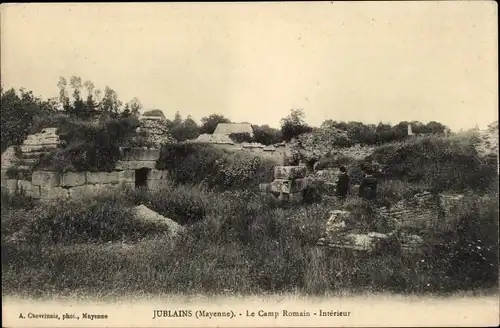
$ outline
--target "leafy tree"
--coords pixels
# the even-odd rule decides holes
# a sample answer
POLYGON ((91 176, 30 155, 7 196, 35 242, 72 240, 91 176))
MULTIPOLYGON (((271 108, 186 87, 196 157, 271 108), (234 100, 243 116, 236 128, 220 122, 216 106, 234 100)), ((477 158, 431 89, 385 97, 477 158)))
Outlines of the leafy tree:
POLYGON ((170 131, 171 135, 178 141, 183 141, 191 139, 195 139, 199 134, 199 128, 197 124, 190 115, 183 121, 182 117, 179 112, 176 112, 173 120, 167 120, 167 126, 170 131))
POLYGON ((245 132, 241 133, 233 133, 229 134, 229 137, 233 142, 238 143, 242 143, 247 142, 249 143, 254 142, 254 138, 248 133, 245 132))
POLYGON ((286 117, 281 120, 281 130, 283 137, 284 141, 289 141, 293 138, 305 133, 311 132, 312 128, 306 124, 304 119, 305 115, 303 109, 292 109, 290 114, 286 117))
POLYGON ((139 100, 135 97, 132 100, 127 103, 127 105, 128 105, 132 115, 137 117, 140 115, 140 111, 143 109, 142 105, 139 100))
POLYGON ((56 106, 52 100, 44 101, 34 96, 32 92, 21 89, 19 94, 13 89, 5 91, 0 89, 1 115, 1 152, 10 146, 21 144, 30 132, 30 130, 36 117, 44 115, 48 116, 52 113, 56 111, 56 106))
POLYGON ((260 143, 266 145, 270 145, 274 144, 279 143, 284 139, 280 130, 269 127, 269 125, 264 125, 260 126, 256 125, 253 125, 254 137, 255 142, 260 143))
POLYGON ((220 114, 211 114, 211 115, 207 117, 203 117, 201 120, 200 133, 205 134, 212 134, 215 130, 218 124, 221 123, 231 123, 231 121, 227 118, 220 114))
POLYGON ((444 133, 448 128, 444 125, 435 121, 430 121, 432 122, 427 123, 426 127, 426 131, 427 133, 438 134, 444 133))

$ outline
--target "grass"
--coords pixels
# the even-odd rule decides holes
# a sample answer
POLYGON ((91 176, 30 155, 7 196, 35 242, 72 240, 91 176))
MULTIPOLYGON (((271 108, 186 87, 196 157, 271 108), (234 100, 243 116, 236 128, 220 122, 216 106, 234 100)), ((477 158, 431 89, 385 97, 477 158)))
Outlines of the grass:
MULTIPOLYGON (((99 198, 88 204, 61 201, 52 205, 33 204, 24 210, 14 206, 13 199, 2 199, 2 206, 10 208, 6 215, 2 209, 2 282, 6 293, 37 296, 52 294, 69 295, 76 293, 104 294, 159 293, 251 294, 296 292, 311 295, 322 295, 344 291, 359 292, 449 293, 469 287, 487 288, 497 283, 497 261, 494 248, 498 243, 495 229, 498 202, 495 194, 489 200, 470 196, 454 217, 435 234, 427 235, 428 249, 423 258, 390 254, 374 257, 354 257, 350 254, 334 253, 314 245, 324 230, 329 211, 340 205, 327 202, 287 208, 278 207, 266 196, 246 191, 216 192, 193 186, 172 186, 163 193, 125 192, 106 198, 99 198), (175 241, 161 235, 151 235, 147 227, 142 227, 133 220, 129 209, 139 202, 186 225, 187 231, 175 241), (27 226, 34 228, 31 236, 46 236, 42 239, 31 238, 29 243, 8 243, 6 236, 27 226), (123 234, 147 238, 130 238, 125 244, 121 243, 123 234), (97 236, 86 234, 74 227, 88 231, 100 231, 97 236), (484 252, 472 252, 479 245, 484 248, 484 252)), ((349 198, 344 207, 356 206, 356 198, 349 198)))

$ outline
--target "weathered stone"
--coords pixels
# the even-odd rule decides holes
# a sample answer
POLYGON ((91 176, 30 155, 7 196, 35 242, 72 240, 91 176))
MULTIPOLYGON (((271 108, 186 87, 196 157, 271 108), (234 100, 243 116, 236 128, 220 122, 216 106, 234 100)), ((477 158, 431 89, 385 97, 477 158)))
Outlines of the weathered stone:
POLYGON ((287 179, 287 180, 300 178, 304 178, 306 175, 306 169, 305 167, 297 166, 276 166, 274 172, 274 178, 277 179, 287 179))
POLYGON ((148 222, 157 224, 161 226, 165 226, 166 230, 170 235, 174 236, 185 229, 185 228, 176 222, 159 214, 148 208, 144 205, 140 205, 134 208, 136 218, 148 222))
POLYGON ((21 152, 25 153, 36 152, 41 152, 45 153, 45 152, 58 147, 58 144, 54 144, 46 145, 39 144, 39 145, 19 145, 21 152))
POLYGON ((61 186, 66 187, 64 186, 72 187, 77 186, 84 185, 86 181, 86 173, 84 172, 68 172, 61 175, 61 186))
POLYGON ((24 193, 27 196, 35 198, 40 198, 40 187, 38 186, 34 186, 31 181, 23 180, 18 180, 18 184, 17 188, 18 192, 24 193))
POLYGON ((120 179, 119 178, 119 173, 115 171, 111 172, 86 172, 86 182, 89 184, 110 184, 119 183, 120 179))
POLYGON ((118 170, 135 170, 143 168, 148 168, 152 169, 156 168, 156 161, 123 161, 121 160, 116 162, 115 169, 118 170))
POLYGON ((299 192, 305 189, 307 185, 307 183, 306 179, 287 180, 281 179, 275 179, 270 185, 270 189, 272 192, 293 193, 299 192))
POLYGON ((83 185, 81 186, 77 186, 70 188, 69 189, 69 194, 70 198, 83 198, 92 197, 96 195, 96 189, 94 185, 83 185))
POLYGON ((151 169, 148 174, 147 179, 151 180, 155 180, 166 179, 168 175, 168 171, 164 170, 151 169))
POLYGON ((169 181, 167 180, 147 180, 146 185, 148 190, 160 190, 168 188, 169 185, 169 181))
POLYGON ((57 145, 60 141, 58 137, 50 137, 46 138, 27 138, 27 139, 23 141, 23 145, 53 145, 53 144, 57 145))
POLYGON ((326 224, 326 235, 329 237, 336 237, 337 235, 345 230, 347 226, 347 222, 351 219, 352 215, 351 212, 340 210, 335 210, 330 212, 330 216, 326 224))
POLYGON ((32 181, 33 185, 45 187, 51 187, 60 186, 60 176, 58 172, 44 171, 35 171, 32 175, 32 181))
POLYGON ((154 148, 155 149, 141 148, 120 148, 121 156, 121 160, 126 161, 157 161, 160 157, 160 149, 154 148))
POLYGON ((43 199, 65 199, 69 197, 69 190, 61 187, 54 186, 50 187, 46 186, 40 186, 40 198, 43 199))
POLYGON ((18 183, 16 182, 19 180, 13 179, 5 179, 1 181, 2 185, 2 187, 4 187, 8 193, 12 194, 17 192, 18 183))
POLYGON ((135 188, 135 183, 133 182, 120 182, 119 187, 120 188, 124 190, 134 190, 135 188))
POLYGON ((135 180, 135 171, 133 170, 124 170, 118 172, 118 175, 120 183, 123 182, 134 182, 135 180))
POLYGON ((7 170, 1 170, 1 180, 5 180, 9 178, 8 177, 7 170))

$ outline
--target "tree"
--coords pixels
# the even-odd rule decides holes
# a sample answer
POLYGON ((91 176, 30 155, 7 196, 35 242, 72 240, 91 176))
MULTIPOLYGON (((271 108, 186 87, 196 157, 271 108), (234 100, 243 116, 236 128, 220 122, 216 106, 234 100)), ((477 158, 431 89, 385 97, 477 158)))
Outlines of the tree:
POLYGON ((3 152, 7 148, 14 145, 20 145, 31 131, 34 121, 37 116, 49 116, 56 111, 55 105, 51 100, 44 101, 34 96, 32 92, 21 89, 19 94, 13 89, 6 91, 0 90, 1 116, 1 150, 3 152))
POLYGON ((376 142, 379 144, 390 142, 395 140, 395 137, 394 132, 391 125, 380 122, 377 126, 375 131, 376 135, 376 142))
POLYGON ((142 105, 139 100, 135 97, 133 99, 128 102, 128 104, 130 111, 132 115, 137 117, 140 115, 140 111, 143 109, 142 105))
POLYGON ((195 139, 199 134, 199 128, 197 124, 190 115, 183 121, 182 117, 179 112, 176 112, 173 120, 167 120, 167 127, 169 131, 173 138, 174 138, 178 141, 183 141, 191 139, 195 139))
POLYGON ((445 131, 449 128, 444 125, 435 121, 431 121, 425 126, 426 128, 426 132, 429 133, 436 134, 440 134, 445 133, 445 131))
POLYGON ((112 115, 110 116, 115 116, 120 112, 120 108, 122 104, 122 102, 118 100, 118 96, 116 92, 108 86, 106 86, 104 91, 104 95, 100 105, 102 113, 106 113, 112 115))
POLYGON ((254 133, 254 138, 255 142, 260 143, 264 145, 270 145, 279 143, 284 139, 280 130, 269 127, 269 125, 263 125, 261 126, 255 125, 252 126, 254 133))
POLYGON ((304 133, 312 132, 312 128, 306 124, 304 119, 305 115, 303 109, 292 109, 289 115, 281 120, 281 130, 283 137, 284 141, 289 141, 294 138, 304 133))
POLYGON ((211 114, 211 115, 207 117, 203 117, 201 120, 200 133, 211 134, 215 131, 216 128, 219 123, 231 123, 231 121, 227 118, 220 114, 211 114))

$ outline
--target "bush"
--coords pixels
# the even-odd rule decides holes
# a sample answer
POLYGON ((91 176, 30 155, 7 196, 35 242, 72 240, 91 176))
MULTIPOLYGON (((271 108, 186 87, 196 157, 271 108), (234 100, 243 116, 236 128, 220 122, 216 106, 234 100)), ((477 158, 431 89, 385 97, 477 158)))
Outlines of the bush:
POLYGON ((143 204, 156 212, 177 222, 182 225, 189 224, 202 220, 206 217, 207 207, 209 207, 211 197, 211 193, 194 186, 186 185, 180 185, 178 186, 171 186, 159 192, 153 193, 140 190, 136 190, 131 192, 126 195, 127 202, 137 205, 143 204))
POLYGON ((490 163, 479 160, 472 140, 456 140, 432 136, 410 139, 404 142, 385 145, 377 148, 373 155, 374 159, 386 167, 385 173, 388 178, 406 180, 413 183, 425 183, 431 186, 434 191, 438 192, 448 190, 462 191, 471 188, 477 190, 487 190, 497 178, 496 167, 490 163))
POLYGON ((124 239, 136 240, 151 234, 163 232, 164 228, 136 219, 129 206, 110 199, 96 199, 81 201, 61 201, 51 204, 41 204, 29 210, 11 211, 8 216, 2 216, 2 234, 14 236, 18 239, 28 241, 32 245, 47 244, 97 242, 120 241, 124 239))
POLYGON ((247 188, 256 187, 260 181, 266 181, 271 178, 275 163, 269 160, 243 152, 236 153, 232 153, 204 144, 181 144, 163 145, 159 162, 159 168, 168 170, 173 180, 177 183, 204 184, 211 189, 216 188, 220 189, 243 188, 247 188))
POLYGON ((233 142, 238 143, 249 143, 254 142, 254 140, 252 136, 248 133, 231 133, 230 135, 229 133, 229 137, 233 142))
POLYGON ((119 119, 109 119, 97 124, 84 121, 70 120, 59 126, 57 132, 62 142, 62 148, 56 150, 41 159, 36 168, 42 168, 59 171, 75 170, 78 171, 109 171, 114 169, 116 163, 120 157, 119 146, 129 145, 129 141, 134 139, 136 135, 136 129, 139 125, 137 118, 133 117, 119 119))
POLYGON ((1 126, 1 152, 3 153, 8 147, 21 144, 30 132, 36 117, 50 117, 55 111, 54 105, 48 101, 44 101, 34 96, 32 92, 21 90, 20 95, 13 89, 6 91, 0 90, 1 126))
POLYGON ((283 137, 281 131, 277 129, 272 128, 267 125, 260 126, 256 125, 253 125, 252 127, 254 131, 254 138, 255 142, 265 145, 270 145, 277 144, 283 141, 283 137))

